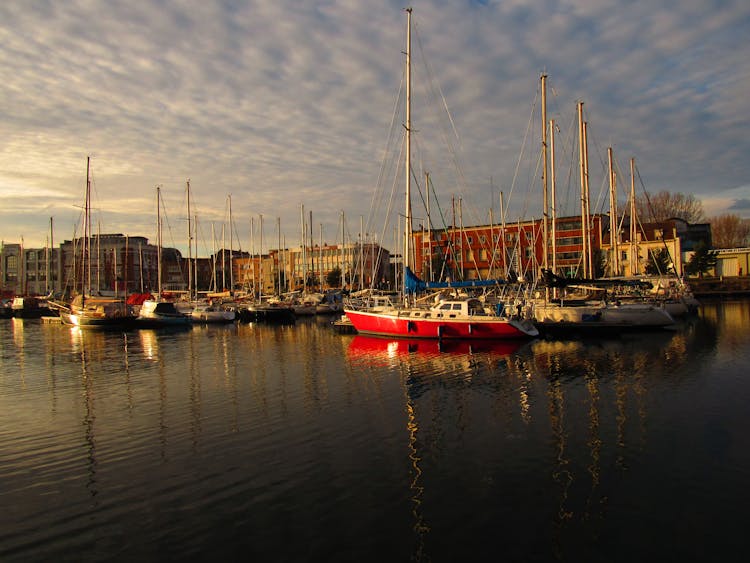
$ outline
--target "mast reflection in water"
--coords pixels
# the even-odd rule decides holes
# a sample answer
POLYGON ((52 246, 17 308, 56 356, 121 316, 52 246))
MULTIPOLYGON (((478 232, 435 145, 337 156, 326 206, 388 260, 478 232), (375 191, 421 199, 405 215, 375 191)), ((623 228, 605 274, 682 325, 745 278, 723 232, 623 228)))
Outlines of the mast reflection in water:
POLYGON ((143 330, 124 333, 89 332, 27 320, 0 320, 0 503, 0 559, 4 561, 200 558, 302 561, 608 560, 662 559, 710 560, 741 552, 750 461, 747 365, 750 304, 736 303, 703 304, 700 315, 674 330, 600 340, 446 343, 337 335, 327 323, 304 319, 293 326, 236 325, 198 326, 186 331, 143 330))

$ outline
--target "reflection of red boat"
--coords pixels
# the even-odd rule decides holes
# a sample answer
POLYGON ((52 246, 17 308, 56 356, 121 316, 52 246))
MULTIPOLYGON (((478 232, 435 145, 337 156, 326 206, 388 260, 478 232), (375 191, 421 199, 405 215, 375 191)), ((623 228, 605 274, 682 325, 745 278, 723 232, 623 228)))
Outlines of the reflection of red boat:
POLYGON ((442 341, 423 339, 399 339, 388 337, 381 337, 357 335, 353 339, 348 349, 350 356, 365 357, 369 355, 386 355, 391 356, 417 353, 425 356, 446 354, 465 355, 479 353, 486 353, 494 355, 505 356, 512 354, 528 343, 526 341, 513 339, 507 340, 446 340, 442 341))

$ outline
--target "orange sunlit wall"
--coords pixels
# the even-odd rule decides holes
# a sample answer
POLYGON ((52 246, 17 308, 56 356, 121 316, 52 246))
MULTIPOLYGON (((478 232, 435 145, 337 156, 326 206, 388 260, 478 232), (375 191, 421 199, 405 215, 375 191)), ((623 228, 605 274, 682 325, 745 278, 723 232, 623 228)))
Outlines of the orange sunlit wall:
MULTIPOLYGON (((423 279, 430 279, 430 254, 432 257, 432 280, 445 280, 448 276, 453 280, 485 279, 503 277, 510 271, 522 276, 530 275, 534 278, 543 264, 543 220, 521 222, 504 226, 484 225, 471 227, 425 230, 414 231, 415 273, 423 279)), ((581 257, 583 246, 583 235, 580 217, 557 218, 556 231, 557 271, 566 275, 576 275, 581 268, 581 257)), ((601 249, 602 235, 601 231, 602 215, 591 216, 591 227, 590 231, 592 252, 601 249)), ((552 267, 551 244, 548 265, 552 267)))

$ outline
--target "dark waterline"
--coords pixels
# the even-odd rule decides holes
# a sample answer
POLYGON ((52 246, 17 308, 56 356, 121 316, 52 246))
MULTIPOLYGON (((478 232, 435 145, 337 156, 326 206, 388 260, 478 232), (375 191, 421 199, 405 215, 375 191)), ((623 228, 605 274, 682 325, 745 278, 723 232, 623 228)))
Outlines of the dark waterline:
POLYGON ((265 561, 525 561, 744 560, 749 471, 750 385, 746 372, 750 357, 750 301, 704 304, 699 315, 673 330, 599 340, 536 340, 530 342, 439 346, 431 342, 405 342, 336 334, 326 322, 309 319, 292 326, 238 325, 197 327, 187 330, 97 333, 15 319, 0 320, 0 561, 73 560, 255 559, 265 561))

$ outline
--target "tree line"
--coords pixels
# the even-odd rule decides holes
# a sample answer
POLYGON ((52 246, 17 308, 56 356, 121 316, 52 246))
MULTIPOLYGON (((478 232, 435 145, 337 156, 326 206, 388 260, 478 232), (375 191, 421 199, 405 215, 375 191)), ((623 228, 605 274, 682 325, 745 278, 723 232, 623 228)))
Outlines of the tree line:
POLYGON ((702 203, 692 195, 662 191, 652 195, 644 194, 636 197, 636 213, 642 222, 658 222, 678 218, 690 223, 707 223, 711 224, 712 248, 741 248, 750 246, 750 219, 743 219, 738 215, 729 213, 707 218, 704 212, 702 203))

